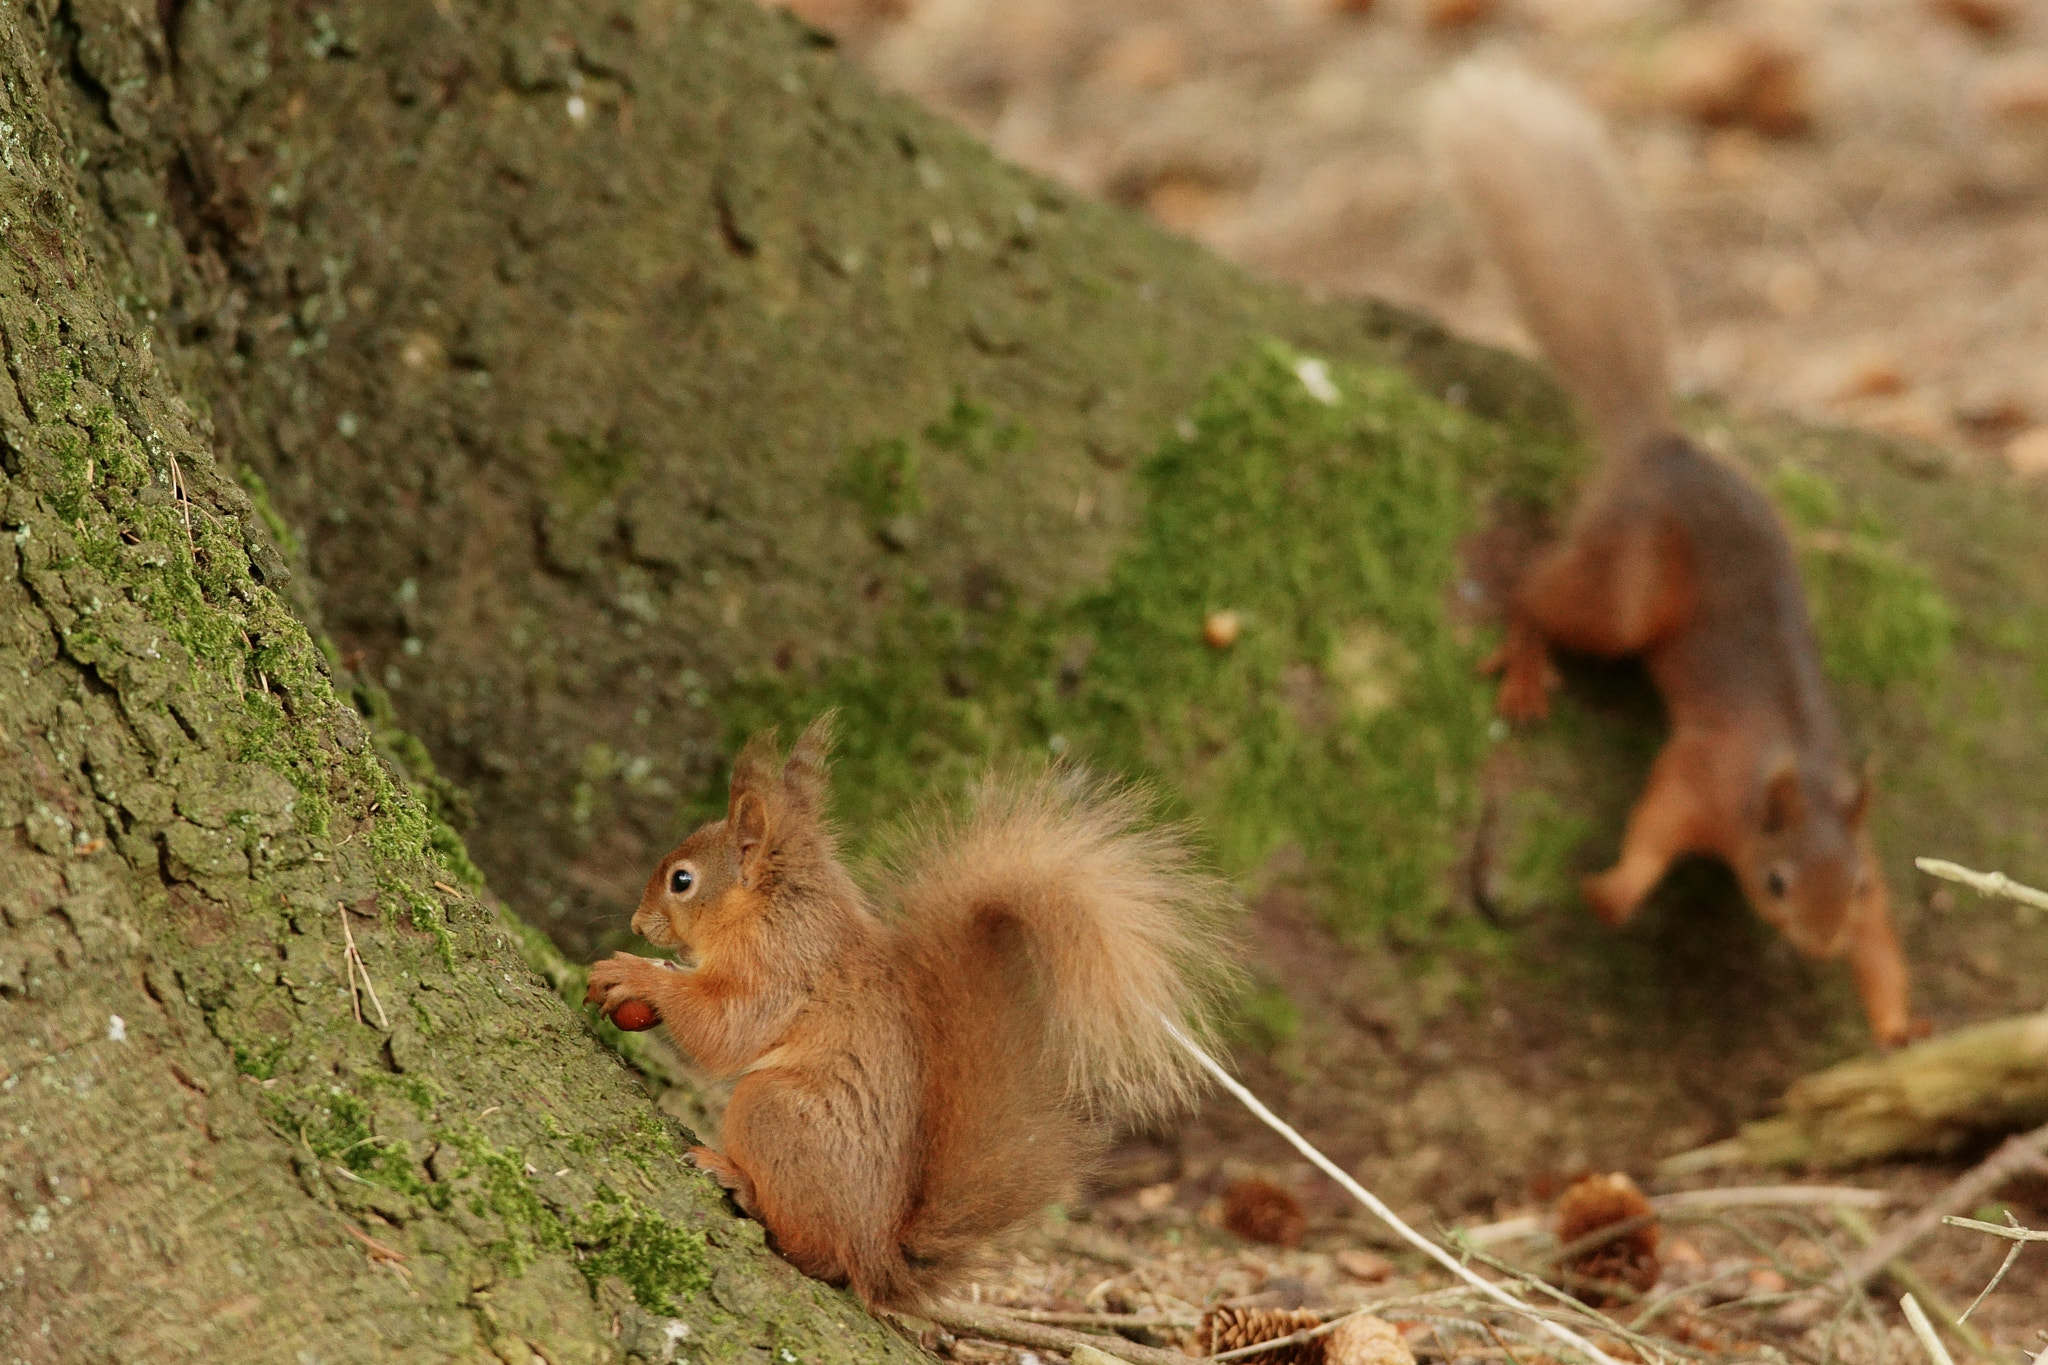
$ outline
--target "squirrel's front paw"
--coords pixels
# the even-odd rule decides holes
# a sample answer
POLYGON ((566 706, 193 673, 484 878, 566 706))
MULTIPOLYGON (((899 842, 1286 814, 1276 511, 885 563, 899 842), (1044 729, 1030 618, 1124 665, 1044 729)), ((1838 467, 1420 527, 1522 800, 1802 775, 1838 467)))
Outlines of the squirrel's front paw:
POLYGON ((1619 928, 1631 918, 1640 899, 1631 895, 1617 867, 1605 873, 1584 877, 1580 883, 1582 896, 1598 918, 1610 927, 1619 928))
POLYGON ((627 1000, 644 998, 659 981, 659 973, 665 970, 659 962, 625 953, 617 953, 613 957, 592 965, 588 974, 585 1004, 599 1004, 608 1016, 627 1000))
POLYGON ((1519 632, 1511 632, 1509 638, 1480 664, 1480 672, 1485 676, 1500 675, 1501 681, 1496 700, 1496 712, 1504 718, 1514 722, 1541 720, 1548 715, 1548 693, 1560 684, 1561 678, 1540 638, 1519 632))
POLYGON ((1872 1026, 1880 1049, 1887 1052, 1910 1045, 1931 1035, 1933 1031, 1932 1021, 1920 1017, 1908 1017, 1903 1019, 1872 1026))
POLYGON ((1496 699, 1496 709, 1499 715, 1512 722, 1526 722, 1544 719, 1548 713, 1548 694, 1561 680, 1546 652, 1517 652, 1507 657, 1499 671, 1503 675, 1496 699))

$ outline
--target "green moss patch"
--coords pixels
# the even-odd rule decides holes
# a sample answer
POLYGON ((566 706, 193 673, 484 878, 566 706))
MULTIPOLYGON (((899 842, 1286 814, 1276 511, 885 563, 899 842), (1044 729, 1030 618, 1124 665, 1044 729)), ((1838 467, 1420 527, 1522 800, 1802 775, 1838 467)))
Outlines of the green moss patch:
POLYGON ((365 1182, 420 1197, 430 1193, 408 1142, 375 1132, 371 1100, 334 1084, 295 1110, 281 1102, 272 1120, 280 1129, 299 1138, 317 1158, 335 1163, 365 1182))
MULTIPOLYGON (((828 663, 812 677, 760 676, 745 683, 731 715, 734 738, 768 724, 794 725, 829 705, 845 712, 836 792, 848 828, 872 833, 934 790, 957 791, 992 759, 1019 751, 1072 756, 1105 771, 1149 775, 1196 824, 1229 874, 1248 878, 1283 847, 1307 854, 1311 892, 1330 923, 1354 934, 1393 924, 1427 926, 1446 902, 1453 833, 1472 805, 1472 780, 1487 742, 1488 690, 1474 674, 1477 646, 1449 623, 1445 598, 1457 576, 1457 545, 1473 521, 1477 489, 1501 449, 1498 431, 1431 398, 1394 370, 1334 368, 1271 343, 1220 375, 1139 471, 1145 502, 1128 547, 1099 589, 1037 608, 1019 608, 1001 581, 979 582, 963 605, 905 566, 887 586, 896 599, 872 651, 828 663), (1234 612, 1241 629, 1227 648, 1205 642, 1205 619, 1234 612)), ((1010 447, 1026 439, 996 414, 962 403, 919 436, 932 458, 1010 447)), ((865 477, 845 491, 871 516, 878 481, 865 477)), ((723 796, 711 791, 698 813, 716 815, 723 796)), ((854 465, 873 466, 873 446, 854 465)))
POLYGON ((1904 685, 1926 688, 1938 679, 1947 660, 1958 616, 1924 567, 1907 553, 1895 534, 1872 509, 1850 507, 1834 483, 1821 474, 1788 462, 1780 466, 1770 482, 1773 493, 1797 531, 1805 582, 1829 677, 1879 690, 1904 685))
POLYGON ((676 1314, 675 1295, 701 1292, 710 1286, 704 1235, 683 1228, 601 1185, 595 1200, 574 1233, 579 1252, 578 1267, 594 1290, 605 1278, 616 1277, 625 1284, 639 1305, 651 1312, 676 1314))

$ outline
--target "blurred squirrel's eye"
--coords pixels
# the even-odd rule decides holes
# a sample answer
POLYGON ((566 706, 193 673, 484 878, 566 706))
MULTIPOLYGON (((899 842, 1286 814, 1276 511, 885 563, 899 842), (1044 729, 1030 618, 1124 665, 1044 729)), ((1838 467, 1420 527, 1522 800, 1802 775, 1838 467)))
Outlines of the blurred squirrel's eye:
POLYGON ((672 871, 669 883, 670 893, 679 896, 688 894, 693 888, 695 881, 694 873, 686 867, 678 867, 672 871))
POLYGON ((1789 877, 1782 869, 1774 867, 1767 872, 1766 885, 1771 895, 1776 898, 1782 898, 1786 896, 1789 890, 1789 877))

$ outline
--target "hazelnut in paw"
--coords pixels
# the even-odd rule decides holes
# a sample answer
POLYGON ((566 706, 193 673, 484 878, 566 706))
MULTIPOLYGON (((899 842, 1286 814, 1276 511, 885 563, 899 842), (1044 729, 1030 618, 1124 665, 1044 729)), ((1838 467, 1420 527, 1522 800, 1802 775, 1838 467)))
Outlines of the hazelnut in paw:
POLYGON ((616 1026, 629 1031, 645 1031, 659 1022, 658 1014, 644 998, 655 993, 666 967, 658 961, 621 953, 590 967, 585 1003, 599 1005, 602 1011, 616 1026))
POLYGON ((607 1016, 612 1024, 621 1030, 635 1032, 653 1029, 659 1022, 659 1018, 652 1006, 642 1000, 628 999, 610 1009, 607 1016))

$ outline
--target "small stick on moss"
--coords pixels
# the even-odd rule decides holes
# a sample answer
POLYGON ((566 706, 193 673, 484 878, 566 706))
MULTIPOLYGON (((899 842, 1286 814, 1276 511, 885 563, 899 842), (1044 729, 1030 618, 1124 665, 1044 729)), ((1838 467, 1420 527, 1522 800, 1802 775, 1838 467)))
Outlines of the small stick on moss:
POLYGON ((351 996, 354 1018, 359 1025, 365 1022, 361 1008, 361 995, 356 976, 356 960, 352 936, 349 930, 346 905, 341 903, 339 907, 344 935, 344 964, 351 996))
POLYGON ((169 455, 174 496, 181 505, 184 525, 188 540, 188 551, 191 559, 196 565, 196 542, 192 528, 191 501, 183 479, 181 469, 176 455, 173 450, 169 455))
POLYGON ((1617 1361, 1582 1336, 1533 1312, 1530 1306, 1480 1276, 1433 1241, 1418 1233, 1383 1202, 1282 1120, 1192 1040, 1174 1021, 1162 1015, 1158 1016, 1172 1035, 1226 1090, 1400 1236, 1481 1293, 1520 1316, 1532 1318, 1543 1331, 1601 1365, 1618 1365, 1617 1361))
MULTIPOLYGON (((375 990, 366 966, 354 941, 348 919, 349 912, 346 904, 340 904, 341 919, 345 942, 345 955, 352 968, 351 981, 352 994, 354 990, 354 972, 360 972, 363 987, 367 992, 376 1011, 381 1028, 388 1032, 390 1028, 388 1019, 375 990)), ((364 1022, 360 1004, 360 996, 355 997, 355 1015, 358 1023, 364 1022)))
POLYGON ((373 1261, 400 1263, 407 1259, 406 1254, 391 1248, 375 1240, 350 1223, 343 1222, 344 1229, 348 1232, 366 1247, 373 1261))

